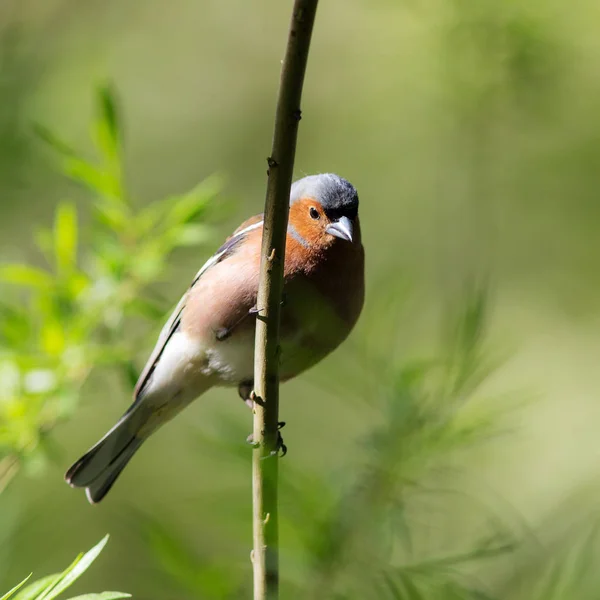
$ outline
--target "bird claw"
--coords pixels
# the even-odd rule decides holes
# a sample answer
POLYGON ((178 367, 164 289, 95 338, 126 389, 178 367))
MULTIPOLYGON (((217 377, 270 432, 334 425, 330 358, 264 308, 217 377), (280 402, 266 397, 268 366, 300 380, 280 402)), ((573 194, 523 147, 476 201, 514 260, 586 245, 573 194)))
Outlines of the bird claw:
POLYGON ((279 455, 282 459, 287 453, 287 447, 284 442, 279 430, 285 425, 285 421, 278 424, 278 429, 276 447, 266 456, 262 457, 262 461, 263 459, 279 455), (278 454, 281 450, 281 455, 278 454))
MULTIPOLYGON (((284 457, 287 453, 288 449, 284 442, 282 437, 280 431, 286 424, 286 422, 282 421, 278 423, 277 441, 275 449, 271 451, 268 455, 262 458, 263 459, 279 455, 280 450, 281 452, 280 458, 284 457)), ((246 442, 251 445, 254 449, 258 448, 260 445, 254 442, 253 434, 251 434, 246 438, 246 442)))
MULTIPOLYGON (((259 308, 255 306, 251 308, 250 308, 248 312, 248 314, 252 316, 260 314, 264 309, 259 309, 259 308)), ((286 292, 284 292, 281 299, 280 304, 281 307, 285 307, 287 303, 287 297, 285 293, 286 292)))
POLYGON ((249 408, 252 409, 254 408, 254 402, 256 395, 253 389, 253 382, 251 381, 241 382, 238 388, 238 393, 240 397, 249 408))
POLYGON ((281 459, 286 455, 288 450, 279 431, 278 432, 278 436, 277 441, 276 448, 270 452, 269 456, 280 456, 281 459), (281 450, 281 455, 278 454, 281 450))

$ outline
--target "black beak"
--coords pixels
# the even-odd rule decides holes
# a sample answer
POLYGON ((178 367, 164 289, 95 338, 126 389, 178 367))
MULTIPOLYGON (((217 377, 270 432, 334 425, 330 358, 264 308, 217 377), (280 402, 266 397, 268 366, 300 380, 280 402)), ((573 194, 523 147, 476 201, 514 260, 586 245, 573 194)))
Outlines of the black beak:
POLYGON ((347 241, 352 242, 353 238, 353 223, 348 217, 342 216, 335 222, 331 224, 327 227, 326 232, 334 236, 347 241))

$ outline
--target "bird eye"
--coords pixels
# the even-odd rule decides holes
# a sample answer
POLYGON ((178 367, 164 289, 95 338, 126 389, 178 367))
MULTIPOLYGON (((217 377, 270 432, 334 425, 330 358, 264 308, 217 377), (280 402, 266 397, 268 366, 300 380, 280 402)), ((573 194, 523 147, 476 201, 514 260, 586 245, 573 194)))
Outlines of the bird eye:
POLYGON ((309 213, 311 218, 316 220, 320 218, 319 212, 318 212, 316 208, 312 207, 311 206, 309 213))

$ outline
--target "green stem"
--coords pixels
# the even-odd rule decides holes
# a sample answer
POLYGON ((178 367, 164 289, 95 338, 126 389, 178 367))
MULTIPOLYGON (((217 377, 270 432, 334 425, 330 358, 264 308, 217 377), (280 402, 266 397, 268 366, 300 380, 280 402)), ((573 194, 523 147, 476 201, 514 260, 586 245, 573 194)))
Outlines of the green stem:
POLYGON ((254 547, 252 555, 254 575, 254 600, 275 600, 279 595, 278 516, 278 458, 270 454, 277 451, 279 388, 279 331, 286 235, 290 191, 292 179, 300 111, 301 95, 318 0, 295 0, 281 76, 271 157, 268 159, 269 171, 265 205, 259 286, 257 304, 260 310, 256 326, 254 389, 256 396, 254 407, 254 440, 257 446, 253 453, 253 529, 254 547))

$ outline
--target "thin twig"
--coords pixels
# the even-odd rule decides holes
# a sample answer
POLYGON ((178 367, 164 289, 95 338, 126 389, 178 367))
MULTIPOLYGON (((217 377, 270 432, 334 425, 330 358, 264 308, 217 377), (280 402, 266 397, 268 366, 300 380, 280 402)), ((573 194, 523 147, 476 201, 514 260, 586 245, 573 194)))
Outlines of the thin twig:
POLYGON ((277 451, 278 428, 279 380, 279 330, 289 198, 293 172, 298 126, 301 117, 300 102, 311 37, 318 0, 295 0, 289 33, 286 53, 282 68, 275 123, 272 152, 268 160, 268 180, 265 205, 259 288, 257 302, 259 310, 256 327, 254 386, 256 397, 254 404, 254 442, 258 445, 253 454, 253 530, 254 546, 252 557, 254 576, 254 600, 278 599, 279 579, 278 536, 278 458, 270 453, 277 451))
POLYGON ((18 471, 19 467, 19 462, 17 458, 13 456, 8 456, 0 460, 0 494, 4 491, 10 482, 18 471))

